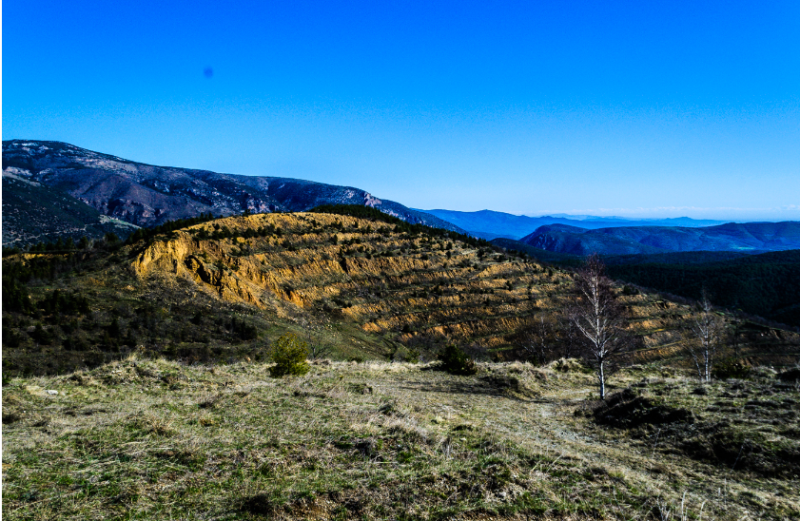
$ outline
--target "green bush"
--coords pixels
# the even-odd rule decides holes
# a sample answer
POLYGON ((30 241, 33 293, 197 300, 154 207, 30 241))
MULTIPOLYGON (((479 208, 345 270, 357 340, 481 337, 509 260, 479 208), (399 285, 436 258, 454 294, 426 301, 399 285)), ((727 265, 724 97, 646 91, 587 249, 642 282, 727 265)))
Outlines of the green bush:
POLYGON ((287 375, 305 375, 309 370, 309 366, 307 362, 307 358, 309 353, 308 344, 300 339, 294 334, 289 333, 282 336, 275 342, 271 349, 271 358, 276 364, 269 369, 271 377, 279 377, 287 375))
POLYGON ((461 349, 450 343, 439 356, 439 360, 442 362, 441 369, 451 374, 462 375, 472 375, 477 373, 477 367, 474 361, 464 353, 461 349))

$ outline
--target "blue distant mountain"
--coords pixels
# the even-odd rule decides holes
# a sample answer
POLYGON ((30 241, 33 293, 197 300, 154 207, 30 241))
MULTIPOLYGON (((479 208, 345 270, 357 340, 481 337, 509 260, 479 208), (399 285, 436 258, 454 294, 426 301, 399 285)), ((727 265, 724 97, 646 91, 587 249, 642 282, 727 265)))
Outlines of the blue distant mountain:
POLYGON ((486 210, 471 212, 464 212, 449 210, 436 209, 432 210, 417 210, 429 214, 451 223, 479 237, 487 239, 503 238, 520 239, 530 234, 542 226, 555 224, 573 226, 588 229, 593 229, 617 227, 656 226, 681 227, 693 228, 723 224, 725 221, 705 220, 697 220, 686 217, 663 219, 643 219, 634 220, 617 217, 575 216, 549 216, 533 217, 486 210))
POLYGON ((694 228, 682 227, 644 226, 591 229, 558 224, 543 226, 519 241, 535 248, 559 253, 584 256, 593 253, 608 255, 655 254, 659 253, 700 251, 713 252, 721 251, 760 252, 800 249, 800 222, 789 221, 776 223, 728 223, 717 226, 694 228))

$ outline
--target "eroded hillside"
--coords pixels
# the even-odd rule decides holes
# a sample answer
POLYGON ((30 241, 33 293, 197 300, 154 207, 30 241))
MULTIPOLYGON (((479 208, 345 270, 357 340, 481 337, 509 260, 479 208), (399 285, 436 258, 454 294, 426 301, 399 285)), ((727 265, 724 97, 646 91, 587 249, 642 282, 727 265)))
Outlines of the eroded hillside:
MULTIPOLYGON (((426 348, 451 342, 494 350, 513 349, 516 335, 530 324, 531 317, 537 313, 561 313, 567 298, 572 276, 567 272, 502 253, 491 248, 470 245, 444 231, 440 236, 402 232, 393 224, 340 215, 303 213, 299 214, 266 214, 227 218, 179 230, 168 239, 153 243, 138 254, 132 265, 141 278, 190 279, 197 287, 226 301, 247 304, 285 316, 305 313, 314 316, 330 316, 357 324, 364 331, 389 341, 426 348)), ((622 297, 630 309, 633 330, 646 354, 666 356, 677 346, 678 331, 692 313, 690 308, 637 292, 622 297)))
MULTIPOLYGON (((164 233, 155 231, 145 239, 123 245, 99 243, 78 251, 14 255, 4 258, 3 367, 8 374, 61 373, 116 360, 132 352, 187 361, 263 360, 272 341, 289 331, 301 335, 324 355, 335 359, 432 360, 449 344, 455 344, 481 359, 506 360, 527 356, 519 347, 538 319, 558 320, 570 298, 571 274, 492 247, 489 243, 442 230, 412 226, 377 213, 369 218, 319 213, 253 215, 220 219, 164 233)), ((630 313, 634 363, 656 360, 687 364, 681 349, 681 335, 693 321, 693 308, 629 287, 617 288, 630 313)), ((785 365, 794 363, 798 354, 797 335, 725 317, 732 336, 725 355, 739 361, 785 365)), ((551 340, 549 358, 576 354, 563 327, 551 340)))

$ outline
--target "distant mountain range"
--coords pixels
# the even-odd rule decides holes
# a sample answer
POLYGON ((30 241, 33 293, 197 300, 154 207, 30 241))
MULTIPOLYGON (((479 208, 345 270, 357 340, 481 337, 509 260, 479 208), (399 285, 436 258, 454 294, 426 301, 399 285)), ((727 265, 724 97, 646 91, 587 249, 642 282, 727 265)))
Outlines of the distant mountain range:
POLYGON ((489 239, 518 239, 539 251, 582 256, 594 252, 609 255, 656 254, 685 251, 727 251, 756 252, 800 248, 800 222, 707 225, 719 223, 685 218, 643 221, 585 216, 575 219, 558 216, 530 217, 491 211, 461 212, 446 210, 414 210, 396 202, 380 199, 361 189, 287 178, 234 175, 201 170, 148 165, 60 142, 12 140, 3 142, 3 245, 11 245, 81 236, 100 237, 111 231, 123 237, 138 226, 151 227, 172 220, 210 213, 216 216, 238 215, 245 212, 262 213, 306 211, 323 204, 354 204, 368 206, 411 223, 418 223, 489 239))
POLYGON ((589 229, 558 224, 541 227, 520 241, 535 248, 552 252, 584 256, 593 253, 609 255, 654 254, 670 252, 709 251, 736 251, 753 253, 796 249, 800 248, 800 222, 780 222, 776 223, 729 223, 717 226, 699 228, 640 226, 612 228, 589 229))
POLYGON ((559 224, 590 229, 641 226, 698 227, 722 224, 725 221, 705 220, 697 220, 686 217, 663 219, 632 220, 616 217, 578 216, 550 216, 532 217, 487 210, 472 212, 464 212, 449 210, 436 209, 432 210, 419 210, 451 223, 469 232, 473 235, 490 240, 500 238, 520 239, 532 233, 540 227, 546 225, 559 224))
POLYGON ((395 202, 380 199, 361 189, 286 178, 248 176, 218 173, 202 170, 148 165, 85 149, 61 142, 14 140, 3 142, 3 214, 16 216, 13 220, 3 219, 3 245, 43 240, 55 240, 58 236, 74 234, 77 229, 91 237, 105 232, 105 228, 96 226, 101 215, 139 226, 155 226, 170 220, 192 217, 209 212, 217 216, 239 215, 250 209, 252 213, 305 211, 323 204, 355 204, 373 207, 411 223, 416 223, 463 232, 459 227, 429 214, 416 211, 395 202), (44 204, 29 205, 25 196, 34 187, 50 190, 44 204), (75 199, 57 202, 63 195, 75 199), (35 223, 49 223, 45 228, 35 223))

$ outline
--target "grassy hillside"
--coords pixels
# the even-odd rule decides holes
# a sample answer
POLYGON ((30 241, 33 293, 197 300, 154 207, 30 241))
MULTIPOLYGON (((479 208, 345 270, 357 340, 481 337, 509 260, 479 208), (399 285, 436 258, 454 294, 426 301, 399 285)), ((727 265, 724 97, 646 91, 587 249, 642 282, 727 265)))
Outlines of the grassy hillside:
POLYGON ((3 519, 281 519, 285 520, 620 519, 789 520, 800 516, 798 496, 800 449, 797 386, 765 369, 748 381, 723 381, 701 388, 674 371, 636 365, 614 376, 617 393, 604 405, 587 398, 594 380, 573 363, 558 363, 542 369, 525 364, 482 364, 476 376, 453 376, 419 364, 317 362, 305 377, 271 379, 263 363, 192 365, 132 358, 62 377, 13 378, 3 387, 3 519))

